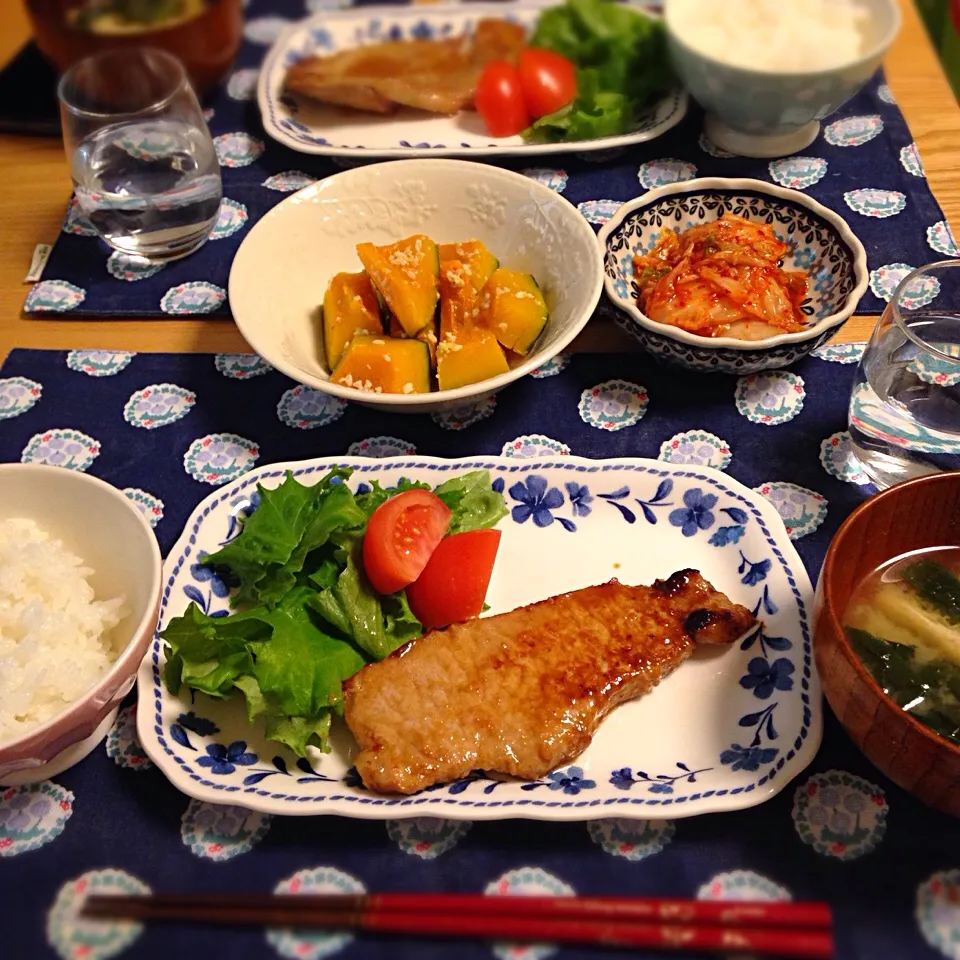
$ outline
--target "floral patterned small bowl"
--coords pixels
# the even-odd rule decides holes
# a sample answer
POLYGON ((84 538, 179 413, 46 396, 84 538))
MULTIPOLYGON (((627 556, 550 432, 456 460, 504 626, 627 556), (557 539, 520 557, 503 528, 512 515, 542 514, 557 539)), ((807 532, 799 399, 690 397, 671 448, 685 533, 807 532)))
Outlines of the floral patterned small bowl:
POLYGON ((697 371, 745 374, 784 367, 807 354, 833 336, 854 311, 869 284, 865 248, 840 216, 798 191, 748 179, 701 178, 663 186, 621 206, 598 235, 604 250, 605 290, 611 302, 622 314, 616 320, 654 356, 667 362, 697 371), (638 290, 633 273, 632 256, 651 251, 661 230, 667 228, 681 232, 695 225, 716 221, 724 211, 773 226, 774 233, 791 248, 784 262, 785 269, 801 269, 809 273, 808 296, 801 308, 810 321, 808 330, 749 341, 728 337, 707 338, 647 318, 636 305, 638 290))
POLYGON ((98 597, 123 596, 129 612, 116 630, 127 639, 123 650, 107 674, 92 688, 58 714, 19 739, 0 743, 0 784, 9 786, 46 779, 80 761, 105 737, 119 705, 134 684, 137 668, 156 627, 160 601, 162 562, 154 532, 136 504, 112 486, 81 471, 86 468, 24 463, 0 465, 0 518, 29 517, 95 570, 90 580, 98 597))

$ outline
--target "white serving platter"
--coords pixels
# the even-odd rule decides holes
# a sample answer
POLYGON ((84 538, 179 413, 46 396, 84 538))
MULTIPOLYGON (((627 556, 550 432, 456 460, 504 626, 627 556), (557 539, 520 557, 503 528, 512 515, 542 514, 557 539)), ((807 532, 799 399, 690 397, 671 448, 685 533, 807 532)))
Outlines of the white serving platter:
POLYGON ((271 137, 298 152, 363 160, 382 157, 539 155, 604 150, 653 140, 675 126, 687 114, 687 94, 678 86, 639 117, 633 131, 617 136, 556 144, 529 144, 519 136, 491 138, 477 112, 464 111, 454 116, 433 115, 405 108, 390 116, 370 114, 314 102, 284 93, 284 80, 288 67, 305 56, 330 54, 349 47, 386 40, 456 36, 472 29, 477 20, 489 16, 511 19, 531 28, 544 7, 555 5, 556 0, 517 0, 491 4, 477 3, 403 7, 359 7, 343 11, 324 11, 290 26, 277 38, 265 57, 258 79, 257 94, 264 129, 271 137))
POLYGON ((279 484, 288 468, 304 483, 314 482, 336 464, 354 467, 351 487, 377 480, 388 486, 405 477, 435 484, 470 469, 489 469, 495 487, 503 490, 510 512, 501 522, 502 542, 487 598, 492 615, 563 592, 616 578, 626 583, 649 583, 683 568, 696 568, 717 588, 758 613, 764 629, 729 649, 698 652, 647 696, 619 707, 603 722, 590 747, 572 763, 536 782, 476 776, 405 797, 377 795, 363 788, 352 768, 353 737, 343 723, 335 720, 331 752, 300 760, 249 725, 240 700, 218 701, 185 689, 172 696, 161 681, 165 654, 157 636, 139 670, 138 732, 146 752, 173 784, 191 797, 284 815, 333 814, 374 820, 428 815, 463 820, 522 818, 565 821, 605 818, 668 819, 751 807, 773 797, 814 758, 822 734, 821 693, 811 654, 810 619, 813 588, 775 509, 757 494, 720 472, 640 459, 590 460, 567 456, 554 459, 328 458, 258 467, 210 495, 197 507, 166 561, 160 630, 196 599, 207 612, 227 611, 230 602, 195 565, 199 552, 213 552, 238 531, 237 516, 248 510, 258 482, 268 488, 279 484))

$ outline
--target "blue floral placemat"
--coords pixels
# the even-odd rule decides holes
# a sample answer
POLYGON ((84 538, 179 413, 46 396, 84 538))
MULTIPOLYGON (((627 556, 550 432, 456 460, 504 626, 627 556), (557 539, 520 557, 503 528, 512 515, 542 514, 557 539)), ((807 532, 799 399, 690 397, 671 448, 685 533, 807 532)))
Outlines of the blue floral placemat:
MULTIPOLYGON (((904 119, 881 73, 826 123, 820 137, 801 155, 769 162, 733 156, 718 149, 702 135, 702 112, 694 105, 680 126, 652 142, 621 150, 497 161, 527 174, 561 192, 598 228, 621 203, 656 186, 697 176, 749 177, 802 190, 846 218, 867 249, 871 287, 858 306, 858 313, 878 313, 904 275, 912 269, 958 252, 948 224, 926 181, 921 160, 904 119)), ((251 0, 246 9, 245 40, 232 72, 207 103, 208 120, 222 168, 225 199, 210 241, 193 256, 161 267, 145 267, 99 241, 72 201, 43 276, 26 297, 25 312, 39 316, 229 316, 226 288, 232 258, 251 225, 290 192, 357 160, 339 161, 297 153, 265 137, 255 100, 258 68, 271 42, 289 22, 325 9, 350 5, 350 0, 251 0)), ((417 24, 418 36, 429 34, 430 24, 417 24)))
MULTIPOLYGON (((309 935, 292 931, 93 925, 76 920, 79 906, 88 891, 534 891, 720 898, 825 899, 835 908, 838 960, 918 960, 960 956, 960 825, 924 808, 882 776, 851 745, 827 710, 824 743, 813 765, 772 800, 752 810, 676 821, 601 820, 588 824, 509 821, 468 824, 435 819, 372 822, 323 817, 286 819, 190 800, 176 791, 146 759, 136 738, 132 699, 102 746, 76 767, 36 786, 0 790, 0 955, 6 960, 202 957, 385 958, 536 960, 610 957, 600 950, 309 935)), ((335 400, 293 383, 253 356, 136 354, 104 351, 14 351, 0 371, 0 460, 44 462, 88 471, 118 486, 145 511, 167 552, 193 508, 211 490, 257 463, 339 454, 512 455, 641 456, 720 468, 776 503, 814 579, 830 538, 849 511, 872 491, 849 456, 845 406, 860 345, 829 346, 787 371, 740 378, 679 375, 638 356, 563 356, 481 405, 437 417, 388 415, 335 400)))

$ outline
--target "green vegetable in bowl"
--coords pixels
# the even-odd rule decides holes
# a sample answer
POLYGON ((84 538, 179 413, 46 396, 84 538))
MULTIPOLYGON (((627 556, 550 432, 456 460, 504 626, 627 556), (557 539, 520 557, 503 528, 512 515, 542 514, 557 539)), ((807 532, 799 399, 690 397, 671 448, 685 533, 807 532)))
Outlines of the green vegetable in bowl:
POLYGON ((572 60, 577 66, 578 95, 570 104, 536 121, 523 135, 528 140, 553 142, 598 138, 628 132, 644 109, 670 89, 676 83, 668 59, 665 28, 661 22, 624 5, 603 0, 568 0, 563 5, 547 9, 540 15, 530 46, 550 49, 572 60))
MULTIPOLYGON (((165 683, 174 695, 184 686, 217 698, 229 697, 238 689, 245 697, 249 721, 265 720, 266 736, 304 757, 309 744, 326 751, 332 714, 342 709, 342 683, 369 662, 379 660, 424 631, 412 613, 404 591, 385 596, 374 591, 362 569, 362 541, 369 518, 382 503, 405 490, 430 486, 405 480, 388 489, 375 482, 366 493, 354 494, 345 483, 353 471, 336 467, 313 486, 302 486, 289 471, 282 484, 271 491, 259 485, 260 505, 244 523, 241 534, 202 562, 219 570, 226 568, 239 585, 231 604, 243 608, 229 615, 208 616, 193 601, 183 615, 170 621, 161 635, 166 645, 165 683)), ((492 489, 488 471, 480 470, 453 477, 434 490, 452 511, 448 534, 495 526, 506 512, 503 496, 492 489)))
POLYGON ((901 707, 940 735, 960 744, 960 666, 942 659, 918 660, 916 648, 903 644, 889 642, 861 629, 847 627, 846 632, 853 648, 884 691, 901 707))

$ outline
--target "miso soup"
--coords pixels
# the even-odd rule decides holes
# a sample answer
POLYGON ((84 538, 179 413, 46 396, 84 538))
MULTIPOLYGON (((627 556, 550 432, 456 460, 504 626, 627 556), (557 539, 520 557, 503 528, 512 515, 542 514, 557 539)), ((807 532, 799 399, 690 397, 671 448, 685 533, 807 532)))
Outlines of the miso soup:
POLYGON ((846 634, 858 656, 889 697, 918 720, 946 738, 960 745, 960 547, 944 547, 914 552, 889 561, 863 579, 854 591, 843 617, 846 634))

